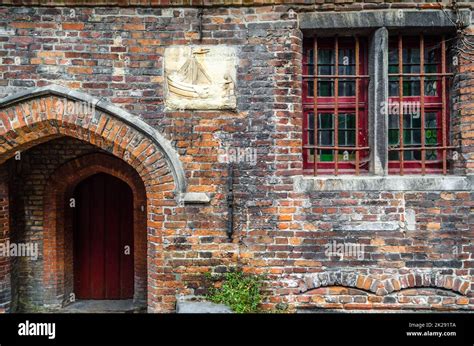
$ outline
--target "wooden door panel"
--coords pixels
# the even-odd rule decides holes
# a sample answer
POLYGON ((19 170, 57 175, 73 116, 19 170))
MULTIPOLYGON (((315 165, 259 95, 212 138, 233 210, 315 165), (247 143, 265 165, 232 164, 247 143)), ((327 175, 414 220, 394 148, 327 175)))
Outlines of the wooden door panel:
POLYGON ((134 284, 133 251, 133 195, 131 190, 123 181, 106 174, 97 174, 82 181, 75 189, 76 207, 74 221, 74 262, 75 292, 78 299, 129 299, 133 297, 134 284), (130 255, 125 253, 125 246, 130 246, 130 255))
POLYGON ((75 233, 74 246, 74 252, 76 255, 74 260, 75 284, 75 293, 77 297, 90 296, 91 293, 90 288, 90 256, 88 255, 90 252, 90 244, 89 235, 91 234, 89 228, 90 227, 89 202, 90 198, 89 194, 90 188, 84 188, 79 190, 78 190, 75 196, 75 200, 76 206, 80 205, 84 207, 78 209, 74 216, 74 224, 76 225, 79 219, 81 226, 81 232, 75 233), (80 266, 81 270, 77 270, 80 266), (83 251, 79 251, 80 248, 83 251))
POLYGON ((110 198, 106 209, 105 210, 105 218, 106 222, 105 227, 105 236, 107 244, 105 248, 105 276, 106 274, 105 280, 106 290, 105 294, 107 299, 120 299, 120 260, 121 256, 120 249, 120 244, 121 240, 119 219, 121 214, 117 214, 116 211, 121 209, 120 192, 120 187, 115 180, 114 180, 105 185, 105 195, 110 198))
POLYGON ((91 199, 89 203, 90 223, 90 249, 91 271, 90 275, 91 293, 91 299, 104 299, 104 281, 105 269, 103 264, 104 262, 104 251, 105 247, 104 232, 105 221, 104 218, 105 203, 104 196, 104 186, 105 180, 103 175, 96 175, 91 178, 89 187, 91 199))
POLYGON ((121 262, 120 266, 121 286, 121 296, 128 297, 133 297, 134 287, 133 288, 134 276, 134 245, 133 232, 128 231, 133 228, 133 196, 131 190, 128 189, 121 194, 121 200, 120 205, 127 206, 127 210, 131 210, 132 212, 128 213, 122 213, 120 220, 120 231, 122 242, 122 247, 120 250, 123 255, 120 258, 121 262), (126 254, 125 250, 128 250, 126 254))

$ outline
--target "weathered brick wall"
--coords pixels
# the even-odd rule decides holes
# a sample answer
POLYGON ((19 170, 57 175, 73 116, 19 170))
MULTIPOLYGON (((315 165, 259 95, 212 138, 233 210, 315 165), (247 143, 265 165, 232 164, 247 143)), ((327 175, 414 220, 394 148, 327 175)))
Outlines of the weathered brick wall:
MULTIPOLYGON (((214 7, 227 6, 256 6, 279 5, 302 6, 313 9, 322 10, 334 10, 335 8, 350 9, 360 9, 399 8, 415 7, 426 8, 439 8, 440 4, 448 5, 453 2, 449 0, 416 0, 412 1, 408 0, 95 0, 91 1, 77 0, 3 0, 1 4, 10 5, 24 5, 31 6, 35 5, 46 6, 88 6, 92 7, 99 6, 121 6, 125 7, 129 6, 134 7, 138 6, 149 7, 190 6, 214 7)), ((472 6, 471 1, 458 1, 457 6, 466 7, 472 6)))
MULTIPOLYGON (((473 174, 474 170, 474 113, 472 108, 473 102, 473 97, 474 55, 472 48, 464 45, 459 45, 463 52, 461 56, 459 69, 455 79, 455 83, 458 93, 454 103, 453 108, 457 116, 457 120, 454 124, 455 138, 458 142, 461 149, 461 154, 463 159, 466 163, 467 173, 473 174)), ((471 41, 474 36, 474 26, 471 26, 464 31, 469 35, 471 41)))
MULTIPOLYGON (((0 187, 0 220, 1 224, 0 239, 1 242, 5 242, 9 240, 9 236, 8 232, 10 221, 9 195, 8 180, 8 172, 4 166, 0 172, 2 180, 0 187)), ((0 301, 2 302, 0 305, 0 313, 7 311, 10 309, 9 297, 11 296, 11 268, 9 258, 0 258, 0 301)))
MULTIPOLYGON (((258 264, 269 266, 281 294, 296 294, 287 302, 301 307, 351 309, 399 309, 462 308, 473 301, 463 295, 472 286, 472 222, 470 218, 472 203, 472 192, 444 193, 333 192, 328 193, 311 193, 294 205, 302 206, 291 211, 278 226, 283 232, 268 232, 269 243, 253 256, 266 259, 258 264), (328 242, 339 244, 356 244, 365 246, 361 258, 354 255, 345 258, 338 255, 328 256, 326 252, 328 242), (415 229, 406 226, 405 217, 407 208, 415 211, 417 224, 415 229), (401 288, 425 287, 418 290, 401 290, 401 288), (333 289, 325 286, 346 286, 333 289), (444 293, 440 289, 452 290, 444 293), (455 287, 453 282, 458 279, 455 287)), ((279 300, 273 296, 274 303, 279 300)))
MULTIPOLYGON (((319 192, 303 193, 295 191, 293 177, 301 173, 301 86, 302 36, 297 20, 288 16, 289 5, 251 7, 209 7, 204 10, 202 44, 225 44, 237 46, 239 63, 237 83, 238 111, 166 112, 163 103, 163 55, 165 47, 180 44, 198 44, 198 9, 186 7, 0 7, 0 58, 0 95, 5 96, 26 88, 54 83, 103 98, 142 118, 172 141, 183 162, 191 192, 208 192, 212 197, 210 205, 181 206, 172 212, 164 208, 155 217, 166 229, 163 242, 165 272, 157 274, 166 284, 158 291, 164 294, 164 305, 168 310, 174 303, 174 294, 201 294, 205 292, 203 273, 210 271, 221 272, 232 266, 242 266, 246 271, 267 274, 268 280, 266 308, 272 309, 278 306, 325 308, 473 308, 472 229, 472 195, 464 192, 319 192), (218 149, 229 146, 258 148, 258 165, 238 164, 235 173, 235 231, 233 243, 226 239, 226 165, 217 161, 218 149), (325 245, 334 241, 364 244, 366 253, 362 260, 330 258, 324 254, 325 245), (405 225, 406 209, 413 209, 417 215, 416 230, 408 230, 405 225)), ((464 74, 459 106, 463 116, 458 137, 462 139, 468 169, 472 169, 472 116, 470 89, 471 64, 463 64, 464 74)), ((345 3, 346 8, 431 7, 428 3, 383 2, 345 3)), ((300 10, 334 9, 335 4, 317 2, 300 10)))

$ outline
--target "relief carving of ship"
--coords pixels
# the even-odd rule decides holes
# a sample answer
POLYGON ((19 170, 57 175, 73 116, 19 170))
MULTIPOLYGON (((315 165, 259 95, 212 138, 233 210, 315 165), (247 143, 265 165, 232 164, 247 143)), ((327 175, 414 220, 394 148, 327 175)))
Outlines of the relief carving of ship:
POLYGON ((210 50, 206 49, 199 49, 191 52, 191 55, 179 69, 179 70, 167 77, 168 90, 172 93, 187 98, 195 98, 204 99, 212 96, 211 92, 212 81, 202 64, 198 61, 198 57, 206 54, 210 50))

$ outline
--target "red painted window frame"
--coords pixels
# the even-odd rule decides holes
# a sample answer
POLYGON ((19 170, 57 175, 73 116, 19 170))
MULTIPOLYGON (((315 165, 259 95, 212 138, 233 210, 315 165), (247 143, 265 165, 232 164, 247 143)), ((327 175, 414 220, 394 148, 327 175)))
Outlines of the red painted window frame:
MULTIPOLYGON (((303 104, 303 170, 304 174, 314 174, 314 163, 309 161, 308 149, 304 147, 309 144, 308 137, 308 114, 314 112, 314 97, 309 96, 307 82, 312 80, 314 84, 318 82, 316 78, 303 78, 302 96, 303 104)), ((356 131, 356 135, 359 139, 359 147, 368 147, 368 79, 359 78, 359 98, 358 102, 359 110, 359 117, 356 131)), ((311 38, 305 38, 303 44, 303 75, 308 76, 309 51, 314 49, 315 39, 318 39, 318 49, 335 48, 335 37, 319 38, 311 38)), ((368 70, 368 43, 366 38, 360 36, 359 61, 359 75, 365 75, 368 70)), ((334 113, 336 102, 335 96, 319 96, 317 99, 317 113, 334 113)), ((338 114, 347 113, 355 113, 356 107, 356 96, 350 96, 338 97, 338 114)), ((330 162, 318 161, 317 166, 317 174, 326 175, 335 173, 335 161, 330 162)), ((354 161, 349 162, 338 161, 338 174, 356 174, 354 161)), ((369 164, 368 159, 370 155, 369 150, 360 150, 359 160, 365 164, 360 168, 360 173, 368 173, 369 164)), ((338 37, 339 42, 338 45, 339 49, 344 48, 351 48, 355 49, 355 37, 338 37)), ((313 126, 317 126, 316 118, 313 126)))
MULTIPOLYGON (((450 119, 449 104, 448 99, 450 87, 450 79, 446 77, 446 89, 441 91, 442 87, 442 77, 438 77, 437 81, 439 85, 437 88, 438 96, 424 96, 424 104, 425 114, 437 112, 437 139, 438 143, 437 147, 442 145, 443 129, 449 144, 450 119), (446 117, 444 127, 442 123, 443 97, 445 97, 445 107, 446 117)), ((434 161, 430 160, 425 161, 425 172, 422 171, 422 160, 404 160, 403 165, 403 170, 402 174, 420 174, 424 173, 433 174, 439 174, 443 173, 442 149, 436 149, 438 160, 434 161)), ((403 36, 403 47, 416 48, 420 48, 420 36, 403 36)), ((388 173, 395 175, 401 173, 401 160, 388 160, 388 173)), ((442 39, 440 36, 424 35, 425 49, 428 42, 431 45, 441 41, 442 39)), ((389 36, 389 48, 398 47, 398 36, 389 36)), ((438 60, 437 73, 442 74, 442 55, 441 48, 438 51, 438 60)), ((421 100, 421 95, 419 96, 403 96, 403 101, 416 102, 421 100)), ((389 96, 389 102, 393 102, 399 100, 399 96, 389 96)), ((445 62, 446 70, 448 65, 446 60, 445 62)), ((420 60, 425 58, 420 56, 420 60)))

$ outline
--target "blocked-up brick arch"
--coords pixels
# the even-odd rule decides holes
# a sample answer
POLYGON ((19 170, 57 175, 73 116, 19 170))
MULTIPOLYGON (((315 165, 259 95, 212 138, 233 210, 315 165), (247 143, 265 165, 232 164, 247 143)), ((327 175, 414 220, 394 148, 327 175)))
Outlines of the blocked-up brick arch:
MULTIPOLYGON (((148 263, 147 291, 149 311, 166 311, 172 309, 174 294, 167 286, 164 271, 162 236, 164 229, 163 215, 175 214, 180 194, 186 191, 185 175, 177 154, 168 141, 156 130, 138 118, 117 107, 82 93, 57 86, 48 86, 17 94, 0 100, 0 164, 22 151, 55 138, 65 136, 72 137, 92 144, 108 152, 133 170, 143 185, 146 193, 146 222, 148 263)), ((57 267, 49 274, 44 274, 44 282, 51 286, 45 297, 51 302, 63 298, 70 278, 63 276, 65 260, 58 260, 58 256, 66 256, 59 251, 54 255, 50 253, 58 245, 54 226, 48 223, 46 235, 47 256, 46 260, 52 260, 49 264, 57 267)), ((114 175, 120 175, 133 188, 131 172, 127 177, 125 168, 122 173, 110 171, 114 175)), ((10 238, 9 231, 1 229, 2 241, 10 238)), ((0 273, 7 273, 9 264, 5 264, 0 273)), ((99 164, 92 170, 103 170, 105 165, 99 164)), ((9 228, 8 223, 2 223, 3 228, 9 228)), ((76 164, 85 163, 77 160, 76 164)), ((65 189, 66 195, 71 190, 65 189)), ((82 174, 87 175, 87 169, 82 174)))
POLYGON ((71 293, 74 293, 73 276, 73 249, 72 210, 68 203, 73 196, 74 190, 78 183, 91 176, 98 173, 106 173, 122 180, 130 187, 133 193, 134 245, 134 301, 141 303, 146 301, 147 264, 146 253, 147 246, 146 227, 146 193, 144 185, 136 171, 123 161, 111 155, 103 153, 94 153, 79 157, 68 162, 57 169, 48 180, 45 190, 44 200, 43 243, 43 256, 44 268, 43 272, 44 302, 48 305, 61 305, 71 299, 71 293))
POLYGON ((309 274, 305 275, 299 284, 298 292, 302 293, 322 287, 335 286, 351 287, 381 296, 405 289, 412 288, 437 288, 449 290, 462 295, 472 296, 471 281, 465 278, 453 275, 448 275, 435 271, 415 271, 405 274, 383 279, 373 277, 372 275, 365 275, 353 270, 340 270, 309 274))

